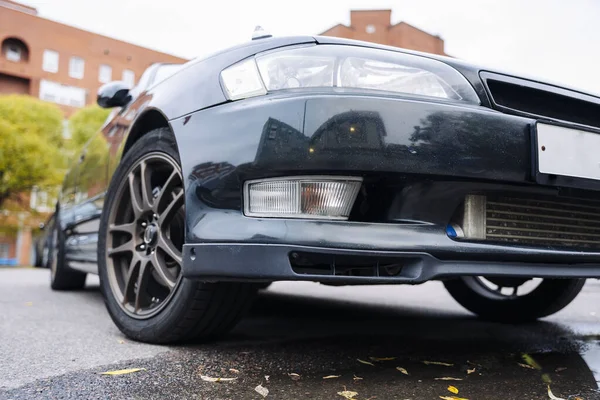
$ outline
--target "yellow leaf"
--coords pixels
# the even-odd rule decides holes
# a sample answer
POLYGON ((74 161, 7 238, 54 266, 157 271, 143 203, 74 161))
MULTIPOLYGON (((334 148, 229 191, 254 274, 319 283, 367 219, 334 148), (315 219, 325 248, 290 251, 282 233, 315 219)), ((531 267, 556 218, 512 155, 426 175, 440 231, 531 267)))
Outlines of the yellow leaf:
POLYGON ((341 377, 341 375, 329 375, 322 378, 323 379, 333 379, 341 377))
POLYGON ((236 380, 238 378, 227 378, 215 377, 211 377, 203 375, 200 375, 201 379, 208 382, 213 382, 217 383, 222 382, 227 382, 236 380))
POLYGON ((230 368, 229 371, 233 373, 239 374, 240 371, 236 369, 232 368, 230 368))
POLYGON ((124 340, 118 340, 119 345, 120 344, 124 344, 125 343, 124 340))
POLYGON ((519 366, 524 368, 531 369, 535 369, 535 368, 527 364, 519 363, 518 364, 519 366))
POLYGON ((381 361, 391 361, 396 359, 396 357, 369 357, 370 360, 378 362, 381 361))
POLYGON ((345 391, 337 392, 337 394, 343 397, 348 400, 353 400, 358 394, 358 393, 353 391, 343 390, 345 391))
POLYGON ((454 396, 439 396, 440 399, 445 400, 469 400, 465 398, 462 398, 454 396))
POLYGON ((133 373, 147 370, 144 368, 132 368, 130 369, 126 369, 109 371, 100 373, 102 375, 120 375, 133 373))
POLYGON ((435 380, 446 381, 460 381, 464 380, 462 378, 446 377, 442 377, 438 378, 435 378, 435 380))
POLYGON ((473 369, 467 369, 467 374, 471 374, 475 372, 476 370, 476 368, 471 368, 473 369))
POLYGON ((359 359, 357 359, 357 361, 363 364, 370 365, 370 366, 374 366, 374 364, 370 362, 359 359))
POLYGON ((28 306, 33 306, 33 302, 26 302, 25 305, 28 306))
POLYGON ((560 398, 558 397, 553 394, 551 390, 549 384, 548 386, 548 395, 551 400, 566 400, 562 398, 560 398))
POLYGON ((526 354, 522 354, 522 358, 525 363, 534 369, 539 370, 541 370, 541 367, 530 355, 526 354))
POLYGON ((455 365, 454 364, 441 362, 433 361, 424 361, 422 362, 426 365, 435 365, 451 367, 455 365))
POLYGON ((261 385, 257 385, 254 390, 262 396, 265 397, 267 397, 269 390, 261 385))
POLYGON ((550 383, 551 385, 552 381, 549 375, 550 374, 545 373, 544 375, 543 373, 541 377, 543 382, 549 385, 550 383))
POLYGON ((353 380, 356 381, 363 380, 363 378, 361 377, 357 377, 359 376, 354 375, 353 380))
POLYGON ((457 388, 454 386, 448 386, 447 390, 454 394, 458 394, 459 392, 458 388, 457 388))
POLYGON ((409 374, 405 368, 400 367, 396 367, 397 370, 406 375, 410 375, 409 374))

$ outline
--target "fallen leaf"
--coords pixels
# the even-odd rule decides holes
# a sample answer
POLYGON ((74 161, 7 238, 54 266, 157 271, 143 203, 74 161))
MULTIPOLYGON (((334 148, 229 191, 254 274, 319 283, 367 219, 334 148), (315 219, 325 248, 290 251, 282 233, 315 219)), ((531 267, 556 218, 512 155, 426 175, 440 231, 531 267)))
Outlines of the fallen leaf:
POLYGON ((446 377, 439 377, 441 378, 436 378, 433 380, 448 381, 460 381, 464 380, 462 378, 446 377))
POLYGON ((559 367, 555 369, 555 372, 558 373, 562 372, 568 369, 565 367, 559 367))
POLYGON ((359 359, 357 359, 357 361, 363 364, 370 365, 370 366, 374 366, 374 364, 370 362, 359 359))
POLYGON ((267 397, 269 390, 261 385, 259 385, 255 387, 254 390, 262 396, 263 396, 263 398, 267 397))
POLYGON ((124 340, 118 340, 119 345, 120 344, 124 344, 125 343, 124 340))
POLYGON ((548 387, 548 395, 550 399, 555 400, 566 400, 558 397, 553 394, 551 390, 549 384, 548 387))
POLYGON ((239 370, 232 368, 230 368, 229 371, 233 373, 239 374, 240 372, 239 370))
POLYGON ((292 380, 296 381, 300 379, 302 377, 299 374, 295 373, 288 373, 288 375, 292 380))
POLYGON ((527 364, 519 363, 518 364, 519 366, 524 368, 531 369, 535 369, 535 368, 527 364))
POLYGON ((268 375, 263 376, 265 377, 266 382, 270 382, 269 381, 270 376, 268 375))
POLYGON ((227 382, 236 380, 239 379, 235 377, 233 378, 227 378, 215 377, 211 377, 204 375, 200 375, 201 379, 208 382, 217 382, 215 383, 223 382, 227 382))
POLYGON ((471 368, 473 369, 467 369, 467 374, 471 374, 475 372, 476 370, 476 368, 471 368))
POLYGON ((348 400, 353 400, 358 394, 357 392, 345 390, 341 392, 337 392, 337 394, 343 397, 348 400))
POLYGON ((361 377, 357 377, 359 376, 354 375, 353 380, 356 381, 363 380, 363 378, 361 377))
POLYGON ((340 375, 329 375, 322 378, 323 379, 332 379, 339 378, 342 376, 340 375))
POLYGON ((457 388, 454 386, 448 386, 447 390, 454 394, 458 394, 459 392, 458 388, 457 388))
POLYGON ((406 375, 410 375, 409 374, 405 368, 400 367, 396 367, 397 370, 406 375))
POLYGON ((522 353, 522 358, 525 363, 530 366, 534 369, 539 370, 541 370, 541 366, 529 355, 524 353, 523 355, 522 353))
POLYGON ((422 362, 426 365, 437 365, 450 367, 454 366, 454 364, 441 362, 433 361, 424 361, 422 362))
POLYGON ((469 400, 465 398, 462 398, 454 396, 439 396, 440 399, 445 400, 469 400))
POLYGON ((33 302, 27 302, 26 301, 25 306, 33 306, 33 302))
POLYGON ((549 375, 550 374, 542 374, 542 376, 541 377, 543 382, 549 385, 550 383, 551 385, 552 381, 549 375))
POLYGON ((383 361, 391 361, 396 359, 396 357, 369 357, 370 360, 378 362, 383 361))
POLYGON ((126 369, 109 371, 100 373, 102 375, 120 375, 133 373, 147 370, 144 368, 129 368, 131 369, 126 369))

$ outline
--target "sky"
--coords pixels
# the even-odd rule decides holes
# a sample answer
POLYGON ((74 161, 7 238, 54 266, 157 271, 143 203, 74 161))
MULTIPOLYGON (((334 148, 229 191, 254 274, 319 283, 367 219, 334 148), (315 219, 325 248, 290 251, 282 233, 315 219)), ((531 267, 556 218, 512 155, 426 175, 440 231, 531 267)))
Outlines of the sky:
POLYGON ((300 1, 270 0, 17 0, 37 8, 40 16, 146 47, 188 58, 202 56, 227 47, 250 40, 254 26, 260 25, 275 36, 318 34, 339 23, 349 24, 350 9, 392 9, 392 23, 404 21, 445 39, 445 53, 482 66, 568 86, 600 95, 600 0, 392 0, 304 0, 300 1))

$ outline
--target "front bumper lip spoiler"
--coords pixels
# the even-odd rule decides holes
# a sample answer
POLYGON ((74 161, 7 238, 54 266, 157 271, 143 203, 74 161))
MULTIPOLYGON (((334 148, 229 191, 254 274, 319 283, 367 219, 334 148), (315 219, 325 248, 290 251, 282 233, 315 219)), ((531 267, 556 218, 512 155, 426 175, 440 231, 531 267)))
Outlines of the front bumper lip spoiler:
POLYGON ((426 252, 363 250, 341 249, 275 244, 252 244, 205 243, 201 244, 185 244, 183 250, 183 277, 205 281, 277 281, 281 280, 296 281, 315 281, 348 284, 417 284, 432 280, 465 276, 500 276, 554 278, 600 278, 600 263, 579 263, 575 264, 559 263, 488 261, 442 260, 426 252), (396 276, 347 276, 343 275, 299 274, 293 271, 289 255, 294 252, 339 256, 373 257, 375 259, 391 260, 402 265, 402 271, 396 276))

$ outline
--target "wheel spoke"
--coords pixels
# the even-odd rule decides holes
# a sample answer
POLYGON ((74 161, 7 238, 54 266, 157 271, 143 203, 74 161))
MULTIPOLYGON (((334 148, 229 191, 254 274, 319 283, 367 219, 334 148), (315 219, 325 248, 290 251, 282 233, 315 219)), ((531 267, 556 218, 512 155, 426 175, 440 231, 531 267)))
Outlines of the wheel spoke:
POLYGON ((176 262, 181 266, 182 262, 182 255, 180 251, 175 247, 171 240, 162 235, 160 236, 157 246, 168 255, 176 262))
POLYGON ((131 223, 119 224, 111 224, 109 227, 109 232, 113 233, 114 232, 118 232, 127 233, 133 236, 137 233, 136 232, 137 224, 134 222, 131 223))
POLYGON ((149 262, 142 262, 140 266, 139 272, 137 278, 137 287, 135 299, 135 303, 134 308, 136 312, 141 309, 143 296, 146 295, 146 291, 148 280, 151 270, 148 266, 149 262))
POLYGON ((129 302, 130 293, 132 293, 134 288, 134 284, 136 280, 136 272, 139 270, 138 265, 140 264, 140 260, 134 255, 131 260, 129 266, 125 283, 123 291, 123 297, 122 304, 125 305, 129 302))
POLYGON ((179 209, 183 205, 184 199, 184 193, 182 189, 178 193, 173 196, 173 198, 169 204, 165 209, 160 215, 158 223, 162 229, 166 229, 170 221, 173 216, 179 209))
POLYGON ((166 198, 164 194, 171 193, 176 184, 180 182, 181 180, 178 170, 174 169, 170 176, 167 179, 165 183, 162 187, 153 203, 153 209, 156 213, 160 212, 159 208, 163 203, 166 198))
POLYGON ((128 241, 114 248, 108 250, 108 255, 111 256, 118 254, 126 253, 129 252, 133 253, 135 249, 134 246, 134 241, 132 240, 128 240, 128 241))
POLYGON ((166 266, 164 260, 160 260, 157 256, 156 251, 151 258, 149 262, 157 273, 159 279, 164 285, 170 289, 174 287, 176 282, 172 277, 170 272, 166 266))
POLYGON ((151 177, 151 170, 147 165, 146 161, 142 161, 140 165, 140 182, 142 197, 142 206, 144 210, 152 209, 152 192, 151 194, 152 187, 150 179, 151 177))
POLYGON ((131 203, 135 217, 136 219, 142 214, 143 210, 142 202, 140 201, 138 191, 136 187, 137 185, 135 176, 132 171, 128 176, 128 183, 131 201, 131 203))

